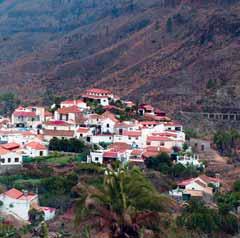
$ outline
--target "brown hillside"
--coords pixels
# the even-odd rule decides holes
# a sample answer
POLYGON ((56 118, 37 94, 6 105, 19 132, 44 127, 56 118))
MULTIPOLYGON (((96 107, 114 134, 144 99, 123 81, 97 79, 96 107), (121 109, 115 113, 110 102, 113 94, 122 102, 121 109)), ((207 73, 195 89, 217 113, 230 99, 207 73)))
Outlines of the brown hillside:
POLYGON ((1 33, 0 44, 0 91, 14 90, 25 100, 41 100, 47 92, 70 96, 78 96, 85 88, 93 85, 101 87, 107 87, 124 97, 161 105, 165 109, 171 107, 192 105, 212 105, 239 106, 239 74, 240 20, 238 16, 240 11, 240 1, 224 1, 184 0, 186 1, 162 0, 110 0, 97 1, 91 0, 43 0, 33 1, 25 0, 20 2, 12 0, 0 2, 0 29, 1 33))

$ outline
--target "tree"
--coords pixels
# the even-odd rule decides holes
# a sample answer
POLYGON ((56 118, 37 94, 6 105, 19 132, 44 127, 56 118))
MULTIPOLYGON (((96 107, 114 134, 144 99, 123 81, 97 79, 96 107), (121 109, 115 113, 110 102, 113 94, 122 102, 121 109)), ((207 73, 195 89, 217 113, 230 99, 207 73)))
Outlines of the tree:
POLYGON ((166 29, 168 33, 172 33, 173 28, 173 24, 171 16, 170 19, 169 17, 166 23, 166 29))
POLYGON ((145 163, 147 167, 148 168, 160 171, 164 173, 168 173, 172 165, 172 162, 170 157, 167 153, 163 152, 158 155, 159 156, 153 157, 151 157, 146 160, 145 163))
POLYGON ((44 222, 41 223, 40 237, 42 238, 46 238, 50 237, 48 236, 49 232, 48 231, 48 227, 46 223, 44 222))
POLYGON ((232 130, 226 131, 219 131, 215 133, 214 138, 214 142, 219 152, 224 155, 229 155, 229 156, 236 152, 235 150, 236 150, 240 140, 240 133, 237 131, 233 129, 232 130))
POLYGON ((29 219, 30 223, 34 226, 38 226, 44 219, 44 212, 37 210, 33 208, 31 209, 30 209, 28 213, 29 217, 29 219))
POLYGON ((0 101, 3 106, 2 113, 6 115, 10 115, 14 110, 20 103, 20 100, 16 98, 16 95, 12 93, 8 92, 6 93, 5 93, 1 95, 0 96, 0 101))
POLYGON ((238 227, 238 222, 237 217, 233 215, 228 212, 223 214, 216 209, 212 209, 205 206, 205 204, 201 201, 193 199, 189 203, 184 209, 182 215, 177 218, 177 222, 178 226, 187 228, 189 230, 196 231, 200 233, 205 234, 212 235, 217 232, 220 232, 233 235, 237 233, 238 227))
POLYGON ((159 216, 158 212, 166 210, 174 203, 168 198, 159 194, 138 168, 129 169, 125 167, 118 166, 114 169, 107 169, 105 173, 104 182, 101 186, 97 187, 80 184, 75 189, 80 196, 76 205, 76 224, 84 226, 84 224, 91 224, 91 229, 103 229, 107 231, 111 237, 122 238, 139 238, 141 228, 146 228, 154 231, 158 226, 158 222, 159 216), (98 228, 96 224, 99 224, 98 228))
POLYGON ((233 187, 233 191, 238 192, 240 192, 240 180, 236 180, 238 181, 235 181, 233 187))

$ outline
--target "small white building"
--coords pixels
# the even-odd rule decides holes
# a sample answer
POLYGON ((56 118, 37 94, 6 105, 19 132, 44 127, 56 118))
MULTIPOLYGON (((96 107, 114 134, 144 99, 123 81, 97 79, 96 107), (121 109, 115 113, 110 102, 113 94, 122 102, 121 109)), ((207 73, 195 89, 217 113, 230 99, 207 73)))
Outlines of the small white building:
POLYGON ((110 101, 110 100, 114 99, 113 93, 109 90, 96 88, 94 88, 86 90, 82 96, 85 101, 94 101, 98 103, 103 106, 108 106, 110 101))
POLYGON ((97 135, 92 135, 90 138, 90 142, 94 144, 98 144, 102 142, 105 143, 109 144, 113 143, 113 138, 115 137, 111 134, 99 134, 97 135))
POLYGON ((206 166, 199 160, 199 156, 194 154, 192 155, 186 155, 188 154, 181 156, 182 155, 178 156, 177 157, 176 163, 181 164, 185 167, 192 166, 193 166, 197 168, 201 168, 200 167, 204 168, 206 166))
POLYGON ((25 145, 25 150, 24 148, 25 154, 26 155, 30 157, 38 157, 47 156, 48 154, 48 148, 42 143, 34 141, 33 141, 31 142, 30 142, 25 145))
POLYGON ((87 105, 83 100, 79 99, 77 100, 68 100, 61 102, 60 106, 61 108, 68 107, 76 106, 82 111, 88 109, 88 106, 87 105))
POLYGON ((143 146, 142 135, 141 131, 123 131, 122 135, 114 135, 114 143, 116 143, 120 142, 125 143, 132 146, 134 148, 142 148, 143 146))
POLYGON ((9 165, 7 166, 14 165, 22 165, 22 154, 19 152, 11 151, 7 149, 5 149, 2 147, 0 147, 0 166, 5 166, 9 165))
POLYGON ((17 127, 23 127, 36 128, 42 124, 44 122, 45 118, 45 108, 41 107, 23 107, 21 106, 16 109, 15 110, 12 115, 12 124, 17 127))
POLYGON ((55 210, 54 208, 50 208, 42 207, 39 206, 38 195, 33 193, 29 193, 26 191, 23 192, 18 190, 14 188, 13 188, 1 194, 0 195, 0 201, 2 202, 2 206, 0 206, 0 211, 1 211, 7 214, 13 215, 16 219, 21 220, 28 221, 29 219, 29 214, 30 209, 34 208, 44 212, 44 220, 46 221, 55 217, 55 210))

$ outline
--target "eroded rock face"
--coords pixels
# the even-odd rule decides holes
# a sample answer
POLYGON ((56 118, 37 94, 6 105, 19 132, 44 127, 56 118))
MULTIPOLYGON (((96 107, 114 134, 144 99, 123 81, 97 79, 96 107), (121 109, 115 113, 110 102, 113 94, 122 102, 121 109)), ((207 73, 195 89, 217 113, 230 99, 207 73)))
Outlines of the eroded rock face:
POLYGON ((124 97, 152 103, 167 109, 177 108, 180 104, 184 106, 204 104, 239 104, 239 65, 240 3, 234 0, 230 1, 218 0, 214 1, 186 0, 149 0, 121 1, 104 0, 100 1, 92 0, 42 0, 34 1, 26 0, 20 1, 13 0, 9 1, 0 1, 0 92, 7 91, 16 91, 23 100, 39 102, 49 94, 54 94, 70 96, 78 96, 81 91, 90 86, 107 87, 124 97))

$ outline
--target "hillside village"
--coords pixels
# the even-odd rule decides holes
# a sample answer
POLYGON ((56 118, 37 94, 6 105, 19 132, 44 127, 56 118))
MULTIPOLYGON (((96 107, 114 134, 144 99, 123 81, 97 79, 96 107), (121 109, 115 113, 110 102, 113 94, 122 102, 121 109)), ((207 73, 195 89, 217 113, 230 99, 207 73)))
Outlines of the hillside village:
MULTIPOLYGON (((18 106, 13 112, 10 118, 0 118, 0 171, 1 175, 22 173, 36 168, 32 167, 35 163, 39 164, 47 158, 54 158, 56 152, 65 154, 69 152, 76 157, 79 153, 77 145, 72 150, 68 148, 58 148, 60 141, 78 141, 79 146, 83 145, 89 149, 83 154, 77 163, 84 164, 95 164, 107 168, 112 166, 116 163, 132 167, 137 166, 143 171, 147 168, 153 168, 152 158, 164 159, 164 155, 169 157, 173 166, 179 165, 186 169, 190 168, 193 172, 186 176, 176 180, 176 185, 165 192, 167 196, 181 204, 189 201, 193 198, 203 201, 210 206, 214 206, 214 195, 221 190, 222 179, 218 173, 208 176, 204 173, 206 165, 205 161, 201 160, 197 151, 203 152, 210 149, 210 143, 197 143, 194 139, 192 144, 187 137, 182 124, 173 120, 163 111, 148 104, 139 105, 131 101, 123 101, 109 90, 96 88, 89 88, 77 99, 71 99, 63 101, 58 105, 54 104, 47 108, 39 106, 18 106)), ((22 190, 14 187, 6 186, 0 195, 0 208, 1 216, 7 219, 9 215, 16 220, 26 223, 31 222, 30 213, 32 209, 41 212, 45 221, 55 221, 59 219, 61 213, 56 206, 49 207, 39 203, 37 184, 34 191, 29 191, 21 183, 22 190)), ((61 172, 64 176, 75 169, 65 162, 65 166, 60 166, 54 169, 61 172)), ((73 208, 70 206, 63 217, 67 217, 73 208)), ((58 160, 57 155, 53 165, 58 160)))

